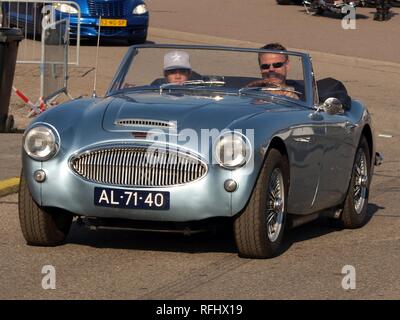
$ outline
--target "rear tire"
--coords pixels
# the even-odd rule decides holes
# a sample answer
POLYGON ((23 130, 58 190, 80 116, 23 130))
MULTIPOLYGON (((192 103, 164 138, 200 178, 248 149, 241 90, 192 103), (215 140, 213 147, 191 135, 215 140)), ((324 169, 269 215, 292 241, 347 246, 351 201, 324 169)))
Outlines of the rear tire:
POLYGON ((400 7, 400 0, 392 0, 391 3, 392 6, 395 7, 400 7))
POLYGON ((248 204, 243 212, 234 220, 234 234, 239 256, 247 258, 269 258, 276 255, 281 245, 286 219, 286 202, 289 183, 289 167, 287 157, 283 155, 276 149, 271 149, 265 161, 259 177, 248 204))
POLYGON ((344 204, 341 220, 345 228, 359 228, 366 224, 368 218, 367 213, 368 201, 371 177, 371 169, 370 171, 371 164, 369 147, 366 139, 363 135, 356 152, 350 184, 344 204))
POLYGON ((280 5, 290 5, 294 3, 290 0, 277 0, 277 3, 280 5))
POLYGON ((55 246, 61 244, 65 239, 69 231, 73 216, 67 213, 50 212, 50 210, 43 208, 36 204, 31 195, 23 172, 22 170, 20 182, 18 203, 20 224, 22 232, 27 244, 37 246, 55 246))

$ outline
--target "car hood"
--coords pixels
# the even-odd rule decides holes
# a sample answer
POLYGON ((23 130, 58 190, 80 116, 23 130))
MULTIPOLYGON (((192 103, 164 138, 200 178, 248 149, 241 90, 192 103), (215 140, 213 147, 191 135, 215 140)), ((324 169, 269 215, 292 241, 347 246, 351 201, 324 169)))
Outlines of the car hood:
POLYGON ((279 112, 293 110, 293 106, 287 106, 269 101, 247 97, 229 96, 225 95, 217 96, 199 96, 168 94, 148 93, 140 93, 142 94, 120 95, 115 96, 108 105, 104 113, 103 122, 103 128, 107 131, 145 131, 151 129, 158 129, 165 130, 159 124, 172 122, 174 127, 179 131, 188 128, 198 131, 202 129, 221 129, 237 127, 239 123, 258 114, 268 112, 279 112), (143 122, 146 120, 152 120, 157 122, 143 122))

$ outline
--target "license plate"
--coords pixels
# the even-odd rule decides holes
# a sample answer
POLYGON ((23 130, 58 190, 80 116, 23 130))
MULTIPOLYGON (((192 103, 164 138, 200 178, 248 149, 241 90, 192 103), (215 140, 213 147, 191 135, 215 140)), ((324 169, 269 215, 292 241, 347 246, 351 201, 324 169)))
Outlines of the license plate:
POLYGON ((95 187, 94 192, 94 205, 98 206, 118 208, 135 209, 158 210, 168 210, 170 207, 170 192, 153 191, 131 190, 108 188, 103 188, 95 187))
POLYGON ((126 27, 127 25, 127 20, 123 19, 101 19, 101 26, 108 27, 126 27))

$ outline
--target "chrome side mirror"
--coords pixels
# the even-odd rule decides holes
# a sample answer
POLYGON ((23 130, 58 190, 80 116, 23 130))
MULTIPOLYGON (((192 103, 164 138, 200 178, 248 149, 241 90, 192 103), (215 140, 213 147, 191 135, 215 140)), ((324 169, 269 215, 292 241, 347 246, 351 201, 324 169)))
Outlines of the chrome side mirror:
POLYGON ((332 97, 328 98, 327 98, 323 104, 322 107, 323 110, 330 115, 334 115, 345 112, 344 111, 343 106, 339 99, 332 97))

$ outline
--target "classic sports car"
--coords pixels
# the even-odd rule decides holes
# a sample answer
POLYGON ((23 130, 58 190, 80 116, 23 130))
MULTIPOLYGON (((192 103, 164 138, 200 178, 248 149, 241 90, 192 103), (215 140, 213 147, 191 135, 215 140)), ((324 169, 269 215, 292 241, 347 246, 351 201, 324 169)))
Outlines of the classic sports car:
POLYGON ((70 2, 50 3, 29 0, 32 2, 2 2, 2 26, 13 26, 21 28, 26 28, 28 34, 34 34, 40 37, 42 30, 42 22, 43 14, 48 14, 52 11, 54 21, 58 21, 64 19, 69 19, 70 33, 70 39, 76 39, 77 35, 78 21, 78 9, 81 13, 80 24, 80 34, 81 38, 92 39, 98 36, 99 17, 101 17, 101 23, 100 34, 102 39, 122 39, 126 40, 130 43, 145 43, 147 36, 149 19, 149 15, 147 7, 143 0, 71 0, 70 2), (52 6, 52 10, 48 9, 52 6))
POLYGON ((294 227, 323 215, 338 219, 348 228, 362 227, 368 220, 367 210, 369 191, 374 165, 381 161, 380 154, 376 153, 370 115, 362 103, 349 97, 343 83, 331 78, 315 81, 310 57, 306 53, 223 47, 163 45, 140 45, 130 47, 104 97, 74 100, 45 111, 32 122, 26 130, 23 142, 23 164, 19 195, 19 213, 22 232, 29 245, 56 246, 65 240, 74 216, 94 228, 121 228, 197 232, 219 223, 232 223, 238 251, 241 257, 260 258, 271 257, 278 254, 285 228, 294 227), (168 77, 177 73, 186 77, 170 82, 168 77))

